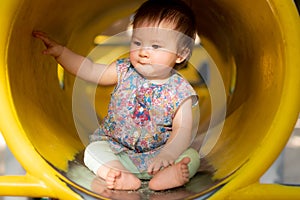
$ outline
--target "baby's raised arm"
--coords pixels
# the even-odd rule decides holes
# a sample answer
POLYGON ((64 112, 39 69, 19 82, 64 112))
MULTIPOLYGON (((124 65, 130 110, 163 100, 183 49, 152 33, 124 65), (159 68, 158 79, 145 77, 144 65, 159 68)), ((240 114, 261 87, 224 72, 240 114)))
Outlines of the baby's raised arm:
POLYGON ((172 131, 169 139, 166 144, 161 150, 159 154, 154 158, 148 168, 148 173, 153 175, 159 171, 161 167, 166 167, 174 163, 177 158, 186 150, 187 150, 191 143, 192 137, 192 124, 193 119, 192 112, 192 100, 193 99, 189 98, 179 107, 173 120, 172 131))
POLYGON ((85 57, 75 53, 67 48, 58 43, 52 39, 46 34, 40 31, 33 31, 33 36, 43 41, 46 47, 46 49, 42 51, 43 54, 53 56, 60 65, 64 67, 68 72, 85 80, 91 82, 102 85, 111 85, 117 83, 117 74, 116 70, 115 63, 109 65, 99 64, 94 63, 89 59, 85 57))

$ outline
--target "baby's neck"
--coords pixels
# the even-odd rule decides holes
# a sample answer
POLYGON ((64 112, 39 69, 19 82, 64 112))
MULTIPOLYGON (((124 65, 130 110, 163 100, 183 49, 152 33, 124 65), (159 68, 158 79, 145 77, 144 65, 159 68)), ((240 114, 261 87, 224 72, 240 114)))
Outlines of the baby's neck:
POLYGON ((146 78, 149 82, 153 84, 160 85, 164 84, 168 82, 170 78, 175 72, 176 71, 172 70, 171 71, 167 76, 158 78, 146 78))

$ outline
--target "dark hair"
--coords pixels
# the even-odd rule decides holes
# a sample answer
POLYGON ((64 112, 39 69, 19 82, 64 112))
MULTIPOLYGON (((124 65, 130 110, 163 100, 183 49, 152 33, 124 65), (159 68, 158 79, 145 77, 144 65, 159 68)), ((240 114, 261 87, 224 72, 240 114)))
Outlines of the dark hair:
POLYGON ((179 0, 148 0, 141 5, 134 16, 133 27, 137 25, 142 21, 146 20, 150 22, 156 22, 161 23, 159 22, 165 21, 170 22, 176 25, 175 30, 179 31, 192 38, 195 39, 196 29, 196 21, 193 12, 190 7, 186 5, 183 1, 179 0))
POLYGON ((196 29, 196 21, 195 16, 191 8, 187 4, 180 0, 148 0, 142 4, 136 12, 134 16, 132 24, 133 24, 133 28, 137 27, 137 26, 147 20, 150 23, 154 23, 169 22, 175 25, 175 30, 182 33, 190 38, 186 43, 185 46, 190 50, 190 54, 187 58, 188 61, 192 51, 197 30, 196 29))

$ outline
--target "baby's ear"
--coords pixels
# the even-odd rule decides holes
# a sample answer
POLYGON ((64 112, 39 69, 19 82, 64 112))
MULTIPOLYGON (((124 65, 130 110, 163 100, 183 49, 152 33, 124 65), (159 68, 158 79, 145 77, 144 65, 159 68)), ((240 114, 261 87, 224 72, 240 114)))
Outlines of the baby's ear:
POLYGON ((184 48, 180 50, 179 51, 177 55, 176 63, 180 63, 187 59, 189 57, 190 53, 190 49, 188 48, 184 48))

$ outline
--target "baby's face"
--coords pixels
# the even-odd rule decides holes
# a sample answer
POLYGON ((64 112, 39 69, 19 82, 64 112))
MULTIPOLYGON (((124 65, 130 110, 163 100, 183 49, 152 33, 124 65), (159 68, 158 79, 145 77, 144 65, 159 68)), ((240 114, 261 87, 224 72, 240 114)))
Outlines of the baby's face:
POLYGON ((152 80, 163 80, 169 77, 171 71, 175 64, 182 61, 183 56, 179 55, 178 52, 179 47, 178 45, 178 41, 182 33, 173 30, 173 27, 166 23, 162 22, 157 26, 150 24, 143 24, 133 30, 130 52, 130 58, 132 64, 138 72, 146 78, 152 80))

